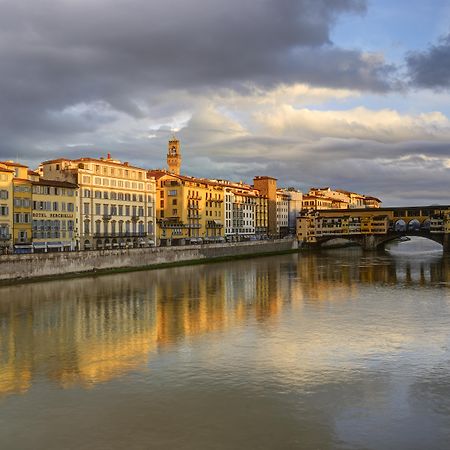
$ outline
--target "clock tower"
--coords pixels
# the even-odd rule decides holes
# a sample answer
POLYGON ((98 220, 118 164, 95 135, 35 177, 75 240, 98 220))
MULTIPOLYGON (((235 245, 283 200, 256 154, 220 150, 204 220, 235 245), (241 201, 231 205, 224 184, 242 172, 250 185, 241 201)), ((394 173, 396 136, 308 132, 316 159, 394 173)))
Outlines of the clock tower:
POLYGON ((174 137, 168 142, 167 164, 169 172, 179 175, 180 174, 181 160, 182 160, 180 150, 180 141, 174 137))

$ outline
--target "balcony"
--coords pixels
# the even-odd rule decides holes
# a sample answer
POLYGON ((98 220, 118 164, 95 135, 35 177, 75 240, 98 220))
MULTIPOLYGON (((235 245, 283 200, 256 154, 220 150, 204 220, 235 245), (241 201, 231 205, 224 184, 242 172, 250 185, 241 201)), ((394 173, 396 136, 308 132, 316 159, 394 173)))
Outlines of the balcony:
POLYGON ((7 241, 11 240, 11 234, 1 234, 0 237, 0 241, 7 241))
POLYGON ((19 245, 31 245, 32 243, 31 239, 27 238, 19 238, 14 241, 14 244, 19 245))
POLYGON ((134 222, 135 222, 139 221, 140 217, 139 215, 132 215, 131 217, 131 221, 134 222))
POLYGON ((105 221, 110 221, 112 217, 113 216, 105 214, 102 216, 102 220, 105 221))
POLYGON ((203 216, 200 214, 188 213, 188 218, 191 219, 199 219, 203 216))

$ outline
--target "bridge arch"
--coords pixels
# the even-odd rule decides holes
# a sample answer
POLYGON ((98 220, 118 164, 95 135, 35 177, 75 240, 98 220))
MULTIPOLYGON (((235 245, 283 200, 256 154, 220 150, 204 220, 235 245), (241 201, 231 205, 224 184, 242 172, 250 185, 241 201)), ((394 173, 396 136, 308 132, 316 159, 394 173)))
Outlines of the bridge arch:
POLYGON ((417 219, 412 219, 412 220, 408 222, 408 225, 407 230, 410 231, 416 232, 420 230, 421 224, 419 220, 417 219))
POLYGON ((438 235, 431 234, 427 231, 411 231, 409 234, 408 231, 400 234, 398 233, 391 233, 384 236, 378 236, 375 245, 377 249, 384 249, 385 245, 400 238, 405 237, 410 238, 415 237, 419 237, 424 238, 437 243, 444 247, 444 244, 442 236, 438 235))
POLYGON ((431 226, 431 220, 428 218, 424 220, 421 225, 421 229, 424 230, 429 231, 431 226))
POLYGON ((394 225, 394 231, 399 232, 401 232, 406 231, 407 227, 407 226, 406 222, 402 219, 400 219, 396 221, 394 225))

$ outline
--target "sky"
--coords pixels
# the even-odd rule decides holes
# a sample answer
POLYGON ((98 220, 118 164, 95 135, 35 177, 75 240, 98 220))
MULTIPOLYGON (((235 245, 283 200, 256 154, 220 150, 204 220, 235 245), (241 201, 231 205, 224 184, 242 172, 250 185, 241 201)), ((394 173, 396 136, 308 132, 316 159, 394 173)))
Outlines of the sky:
POLYGON ((276 177, 280 186, 293 186, 305 192, 312 186, 329 186, 381 197, 384 206, 450 204, 450 1, 388 0, 63 0, 0 0, 0 160, 19 160, 34 168, 42 161, 59 157, 111 156, 147 168, 164 168, 168 140, 174 133, 181 141, 183 159, 182 174, 250 182, 256 174, 276 177))

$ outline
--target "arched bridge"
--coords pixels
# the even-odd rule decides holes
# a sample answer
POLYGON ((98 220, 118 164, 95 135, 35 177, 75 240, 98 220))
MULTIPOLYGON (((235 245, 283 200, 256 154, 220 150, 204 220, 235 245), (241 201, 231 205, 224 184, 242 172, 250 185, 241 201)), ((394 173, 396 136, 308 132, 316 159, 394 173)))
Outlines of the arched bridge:
POLYGON ((319 246, 328 241, 338 238, 343 238, 357 243, 365 249, 375 249, 390 241, 405 236, 417 236, 424 237, 439 243, 443 246, 445 252, 450 252, 450 205, 438 206, 361 209, 302 211, 297 220, 297 239, 305 245, 314 246, 319 246))

